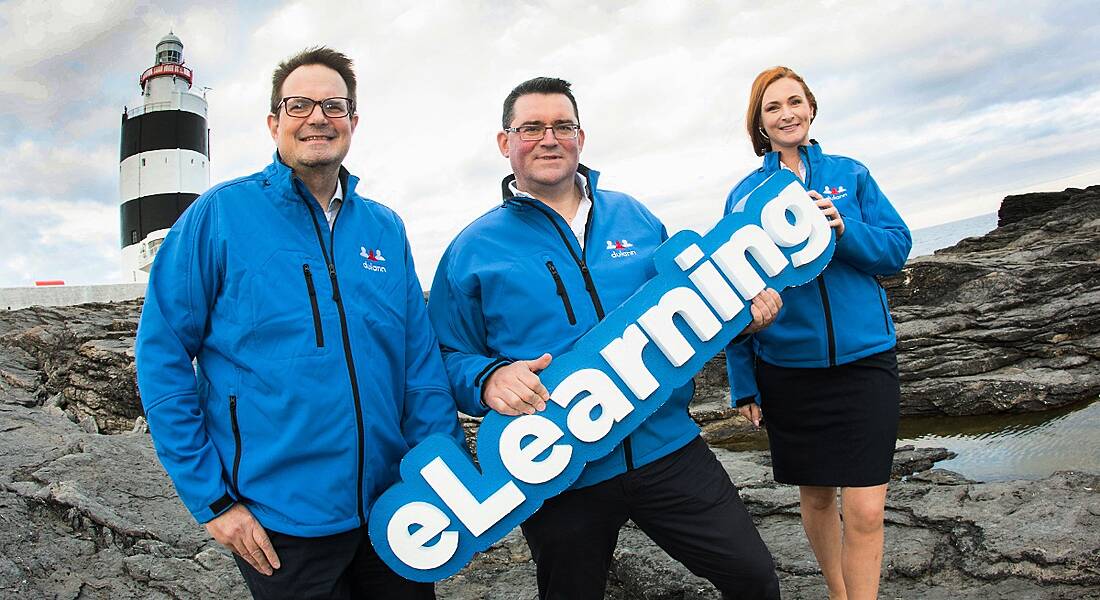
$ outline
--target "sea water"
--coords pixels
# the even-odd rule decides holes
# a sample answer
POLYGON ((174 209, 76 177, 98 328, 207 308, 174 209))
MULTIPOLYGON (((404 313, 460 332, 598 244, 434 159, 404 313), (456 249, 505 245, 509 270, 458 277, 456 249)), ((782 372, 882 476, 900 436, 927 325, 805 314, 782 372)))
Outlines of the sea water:
MULTIPOLYGON (((956 458, 938 463, 937 467, 953 470, 969 478, 983 481, 1043 478, 1058 470, 1082 470, 1100 474, 1100 401, 1085 400, 1084 404, 1040 413, 962 417, 904 418, 899 428, 899 444, 912 444, 919 447, 944 447, 958 454, 956 458)), ((983 235, 997 227, 997 215, 992 213, 912 231, 914 243, 910 258, 932 253, 936 250, 953 245, 964 238, 983 235)))
POLYGON ((951 246, 965 238, 983 235, 997 227, 997 213, 991 213, 965 219, 933 226, 912 231, 913 243, 909 258, 930 254, 939 249, 951 246))

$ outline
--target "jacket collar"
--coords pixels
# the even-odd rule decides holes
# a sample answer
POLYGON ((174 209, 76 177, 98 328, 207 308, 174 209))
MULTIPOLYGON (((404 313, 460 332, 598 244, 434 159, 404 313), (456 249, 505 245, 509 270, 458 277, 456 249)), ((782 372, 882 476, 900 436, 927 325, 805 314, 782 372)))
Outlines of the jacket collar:
MULTIPOLYGON (((586 192, 590 200, 594 200, 594 191, 596 187, 600 173, 598 171, 592 170, 582 164, 578 164, 577 173, 584 177, 587 182, 586 192)), ((509 184, 516 180, 515 174, 510 174, 502 180, 501 184, 503 200, 505 204, 516 198, 512 193, 509 184)))
MULTIPOLYGON (((807 163, 808 167, 812 168, 816 166, 820 163, 823 153, 819 144, 816 140, 810 139, 809 145, 800 147, 800 154, 807 163)), ((773 173, 781 169, 780 162, 780 153, 777 151, 772 151, 764 154, 764 171, 767 173, 773 173)))
MULTIPOLYGON (((275 191, 285 198, 293 200, 302 198, 304 194, 308 193, 304 185, 294 174, 291 168, 284 163, 276 149, 273 155, 272 163, 267 166, 263 172, 264 184, 273 187, 275 191), (302 187, 302 194, 298 193, 295 182, 302 187)), ((359 181, 358 177, 352 175, 342 164, 338 176, 344 202, 353 197, 354 191, 359 181)))

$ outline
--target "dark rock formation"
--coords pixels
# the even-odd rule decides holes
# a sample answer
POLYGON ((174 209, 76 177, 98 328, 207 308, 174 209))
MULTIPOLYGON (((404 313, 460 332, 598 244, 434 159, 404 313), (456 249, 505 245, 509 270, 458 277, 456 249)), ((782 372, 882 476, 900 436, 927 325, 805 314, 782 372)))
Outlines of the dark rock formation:
POLYGON ((891 472, 891 476, 896 479, 931 469, 936 462, 955 458, 957 454, 942 448, 917 448, 911 445, 906 445, 895 448, 891 472))
POLYGON ((981 237, 965 239, 953 247, 910 261, 900 275, 883 280, 897 325, 904 414, 938 414, 961 415, 1037 411, 1096 398, 1100 390, 1100 185, 1083 190, 1007 197, 1002 205, 1001 227, 981 237))
POLYGON ((1083 194, 1100 194, 1100 186, 1092 186, 1083 190, 1075 188, 1069 188, 1060 192, 1040 192, 1008 196, 1002 202, 998 212, 998 227, 1002 227, 1022 221, 1027 218, 1042 214, 1062 206, 1083 194))
POLYGON ((142 414, 136 385, 133 355, 133 342, 141 305, 139 301, 59 307, 37 307, 0 313, 0 401, 18 403, 27 406, 48 404, 64 411, 75 422, 84 422, 87 430, 117 433, 132 429, 135 418, 142 414))

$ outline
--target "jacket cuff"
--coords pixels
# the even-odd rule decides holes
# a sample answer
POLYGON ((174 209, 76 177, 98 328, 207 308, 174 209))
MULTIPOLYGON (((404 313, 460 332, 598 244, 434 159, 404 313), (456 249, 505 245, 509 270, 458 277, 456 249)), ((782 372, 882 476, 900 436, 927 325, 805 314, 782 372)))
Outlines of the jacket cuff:
POLYGON ((752 334, 750 333, 745 333, 738 335, 730 341, 729 346, 741 344, 750 338, 752 334))
POLYGON ((214 517, 218 516, 225 512, 237 502, 227 493, 211 504, 209 507, 214 517))
POLYGON ((737 399, 734 404, 735 408, 739 408, 756 402, 755 396, 748 396, 737 399))
POLYGON ((237 500, 227 491, 223 495, 201 509, 193 512, 193 515, 200 524, 204 524, 216 518, 230 509, 233 505, 237 504, 237 500))
POLYGON ((498 369, 511 363, 512 361, 502 358, 496 358, 484 367, 475 377, 473 381, 474 387, 480 389, 482 385, 489 377, 494 372, 498 369))

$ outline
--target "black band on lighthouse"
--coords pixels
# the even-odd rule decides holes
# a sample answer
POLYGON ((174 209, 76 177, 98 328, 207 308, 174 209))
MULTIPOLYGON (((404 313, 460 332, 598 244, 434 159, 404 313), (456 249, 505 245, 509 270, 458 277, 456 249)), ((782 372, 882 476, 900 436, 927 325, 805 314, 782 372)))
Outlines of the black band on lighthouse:
POLYGON ((148 112, 132 117, 123 116, 120 161, 139 153, 152 150, 175 149, 191 150, 209 157, 207 122, 204 117, 195 113, 181 110, 160 110, 148 112))
POLYGON ((199 194, 178 192, 145 196, 127 201, 121 205, 121 247, 126 247, 144 239, 150 232, 171 227, 187 207, 197 198, 199 194))

